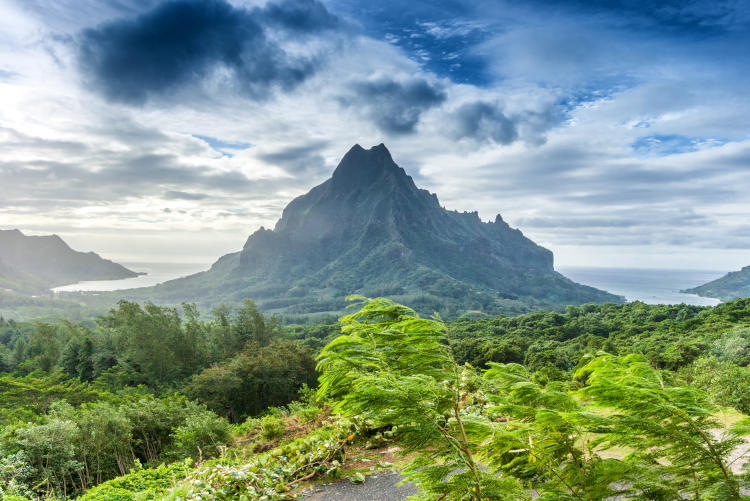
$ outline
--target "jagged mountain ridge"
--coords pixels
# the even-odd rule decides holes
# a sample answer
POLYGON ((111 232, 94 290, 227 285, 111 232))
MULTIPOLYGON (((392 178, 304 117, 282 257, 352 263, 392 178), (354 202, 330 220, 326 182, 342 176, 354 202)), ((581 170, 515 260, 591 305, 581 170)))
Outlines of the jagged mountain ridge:
POLYGON ((224 256, 207 272, 157 286, 154 290, 161 299, 183 300, 184 292, 189 291, 205 296, 219 295, 223 300, 254 299, 264 308, 296 313, 308 313, 340 310, 347 294, 388 295, 429 313, 436 311, 451 314, 472 310, 495 313, 590 302, 617 301, 621 298, 593 288, 576 284, 553 270, 553 254, 505 223, 499 215, 491 222, 482 222, 476 212, 464 213, 447 210, 440 206, 437 196, 417 187, 410 176, 394 162, 386 147, 381 144, 368 150, 356 145, 344 156, 331 178, 289 203, 273 230, 262 228, 249 236, 241 252, 224 256))
POLYGON ((395 164, 385 146, 381 144, 368 151, 357 145, 349 151, 329 180, 291 202, 284 211, 274 230, 260 230, 249 237, 240 255, 240 265, 247 270, 260 265, 269 272, 281 267, 292 271, 287 275, 291 279, 317 269, 324 271, 332 264, 354 265, 370 256, 374 249, 386 242, 395 246, 392 258, 412 260, 429 265, 450 273, 457 259, 474 259, 479 264, 510 267, 552 270, 552 253, 520 235, 520 231, 512 229, 498 217, 494 223, 482 223, 476 213, 460 213, 442 209, 436 196, 416 187, 411 177, 395 164), (304 253, 297 252, 302 244, 306 247, 304 253))
POLYGON ((134 277, 138 274, 93 252, 79 252, 72 249, 57 235, 27 236, 17 229, 12 230, 0 230, 0 286, 20 292, 36 292, 47 288, 74 283, 86 280, 99 280, 120 279, 134 277))
POLYGON ((695 294, 705 297, 717 298, 725 301, 729 301, 744 297, 750 297, 750 266, 745 266, 741 270, 728 273, 722 277, 697 287, 682 291, 682 292, 695 294))

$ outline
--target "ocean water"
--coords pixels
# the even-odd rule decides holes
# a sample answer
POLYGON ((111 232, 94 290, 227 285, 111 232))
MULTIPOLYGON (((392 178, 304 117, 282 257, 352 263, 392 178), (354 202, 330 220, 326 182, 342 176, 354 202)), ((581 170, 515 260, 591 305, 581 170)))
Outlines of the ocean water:
MULTIPOLYGON (((719 299, 705 298, 696 295, 679 293, 680 290, 696 286, 723 276, 726 271, 696 270, 639 269, 606 268, 562 267, 557 270, 572 280, 623 296, 629 301, 639 300, 649 304, 687 304, 711 306, 719 303, 719 299)), ((82 282, 53 289, 55 291, 109 291, 152 286, 170 280, 206 270, 210 267, 210 263, 140 263, 122 263, 130 270, 148 273, 131 279, 82 282)))
POLYGON ((210 263, 152 263, 138 262, 132 263, 123 262, 123 266, 133 271, 147 273, 137 277, 118 280, 92 281, 86 281, 51 289, 55 292, 90 291, 110 291, 152 286, 169 280, 182 277, 210 269, 210 263))
POLYGON ((691 294, 685 294, 678 291, 701 285, 725 275, 727 271, 705 270, 680 270, 656 269, 560 267, 557 271, 577 282, 595 287, 616 294, 624 296, 628 301, 641 301, 648 304, 686 304, 706 306, 711 306, 721 303, 718 299, 706 298, 691 294))

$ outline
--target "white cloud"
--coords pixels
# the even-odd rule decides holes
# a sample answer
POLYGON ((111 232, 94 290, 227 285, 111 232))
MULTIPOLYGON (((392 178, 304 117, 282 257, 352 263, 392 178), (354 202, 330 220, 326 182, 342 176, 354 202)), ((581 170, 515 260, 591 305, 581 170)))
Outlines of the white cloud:
MULTIPOLYGON (((664 54, 648 58, 660 45, 658 39, 636 42, 633 36, 598 23, 574 34, 563 32, 564 19, 531 22, 523 11, 512 12, 519 26, 510 25, 477 50, 492 60, 499 79, 489 86, 458 84, 431 73, 393 44, 349 32, 329 41, 314 41, 315 51, 327 54, 317 71, 291 91, 260 102, 232 92, 185 94, 178 100, 135 107, 110 103, 83 84, 74 64, 74 45, 58 33, 72 35, 82 28, 122 14, 92 0, 82 6, 83 18, 63 2, 47 13, 39 1, 27 8, 18 3, 4 4, 0 24, 0 69, 14 74, 0 81, 0 216, 3 226, 64 235, 78 246, 118 257, 156 261, 174 256, 207 261, 240 248, 248 234, 261 225, 272 226, 287 202, 325 179, 352 144, 372 145, 384 141, 395 158, 420 185, 435 192, 449 209, 478 210, 485 220, 498 213, 532 238, 558 252, 557 263, 620 262, 620 249, 660 249, 639 260, 662 265, 672 249, 680 249, 680 264, 713 266, 715 255, 727 256, 727 268, 739 261, 737 248, 750 245, 745 236, 750 185, 750 131, 746 121, 750 106, 741 90, 742 69, 729 70, 700 53, 694 57, 669 44, 664 54), (412 135, 377 127, 371 102, 341 102, 341 96, 351 92, 352 81, 383 79, 422 79, 445 92, 445 102, 436 101, 416 115, 412 135), (452 118, 462 105, 491 102, 517 125, 517 141, 489 127, 485 140, 457 139, 452 118), (682 135, 704 139, 697 151, 651 156, 637 155, 631 145, 640 137, 659 134, 682 135), (253 145, 228 158, 194 135, 253 145), (613 45, 594 51, 600 40, 611 40, 613 45)), ((461 27, 436 24, 424 27, 440 37, 459 34, 461 27)))

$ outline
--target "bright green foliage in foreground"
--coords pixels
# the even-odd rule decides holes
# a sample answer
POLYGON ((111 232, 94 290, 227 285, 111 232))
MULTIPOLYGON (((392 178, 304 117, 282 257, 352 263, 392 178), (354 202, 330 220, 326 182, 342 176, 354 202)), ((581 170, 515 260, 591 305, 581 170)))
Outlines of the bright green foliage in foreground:
POLYGON ((511 317, 475 320, 460 320, 449 324, 448 341, 458 362, 485 368, 492 362, 521 364, 541 379, 567 381, 585 355, 602 351, 618 355, 642 353, 653 367, 666 370, 665 377, 675 383, 694 385, 708 392, 715 404, 734 407, 746 413, 750 412, 750 299, 740 299, 713 307, 702 307, 686 305, 648 305, 638 302, 621 305, 585 305, 581 307, 569 307, 565 314, 541 312, 511 317))
POLYGON ((79 501, 131 501, 137 494, 140 499, 152 499, 168 490, 184 479, 193 469, 190 465, 191 461, 173 463, 169 466, 161 465, 155 468, 140 469, 129 474, 111 480, 91 489, 84 495, 78 498, 79 501))
POLYGON ((413 310, 384 299, 376 299, 365 303, 360 311, 341 320, 343 335, 324 348, 320 356, 320 393, 339 399, 334 409, 346 414, 362 416, 373 421, 376 427, 396 427, 396 435, 404 454, 416 454, 404 473, 420 485, 426 499, 433 499, 444 494, 453 499, 493 497, 514 489, 515 485, 481 470, 471 446, 474 441, 486 439, 489 428, 486 423, 460 410, 465 396, 472 391, 472 378, 454 362, 446 345, 441 343, 445 336, 445 328, 441 322, 419 318, 413 310), (441 480, 458 469, 446 483, 441 480))
MULTIPOLYGON (((585 385, 579 393, 600 406, 616 410, 605 423, 607 432, 601 446, 625 446, 633 450, 632 459, 639 465, 643 465, 658 489, 675 497, 694 494, 709 499, 739 499, 739 479, 731 472, 730 453, 744 441, 739 436, 748 432, 749 420, 716 436, 710 431, 722 428, 713 415, 717 410, 710 402, 706 394, 693 388, 666 385, 658 372, 654 370, 642 356, 630 355, 622 357, 599 356, 577 371, 576 378, 585 379, 585 385)), ((650 490, 656 487, 644 487, 650 490)))
POLYGON ((634 499, 674 500, 683 499, 740 499, 740 477, 732 472, 730 454, 750 430, 747 420, 720 434, 718 422, 711 416, 717 411, 705 393, 693 388, 670 386, 642 355, 615 356, 602 354, 582 364, 574 383, 536 381, 520 364, 492 364, 482 381, 472 366, 457 366, 445 343, 445 325, 439 320, 420 319, 414 311, 384 299, 364 300, 362 310, 342 319, 344 334, 320 352, 321 393, 337 399, 336 409, 345 414, 372 419, 377 427, 392 427, 396 441, 405 454, 414 454, 404 473, 421 487, 422 499, 482 500, 487 499, 527 499, 532 491, 542 499, 575 499, 602 500, 618 495, 634 499), (625 446, 629 452, 620 458, 606 456, 602 451, 625 446), (591 405, 609 411, 610 415, 588 412, 591 405))
POLYGON ((535 383, 530 374, 523 366, 494 364, 484 375, 489 400, 492 405, 482 414, 493 423, 491 437, 479 445, 483 460, 493 471, 518 479, 521 483, 538 491, 543 499, 601 499, 618 494, 626 494, 631 490, 620 481, 636 471, 633 465, 623 461, 599 456, 592 451, 596 443, 592 430, 603 431, 607 420, 587 411, 562 383, 554 382, 546 385, 535 383))
POLYGON ((229 441, 230 432, 228 423, 203 407, 182 397, 169 397, 158 399, 152 396, 130 398, 118 405, 105 402, 91 403, 75 408, 64 402, 54 403, 49 414, 42 417, 38 424, 29 423, 6 428, 0 439, 0 493, 13 494, 66 497, 79 493, 101 482, 127 473, 143 464, 156 464, 160 461, 216 456, 219 448, 229 441))
POLYGON ((356 434, 358 427, 352 420, 337 420, 336 423, 319 429, 308 436, 296 440, 288 444, 257 455, 249 460, 235 460, 227 459, 208 463, 188 476, 185 482, 166 495, 163 499, 174 500, 271 500, 292 499, 290 492, 299 481, 313 476, 327 474, 335 476, 343 458, 342 451, 345 446, 356 434))
MULTIPOLYGON (((390 439, 406 453, 414 452, 405 473, 422 487, 422 500, 528 499, 532 491, 543 499, 601 500, 617 495, 624 499, 737 499, 744 481, 728 454, 749 427, 744 421, 728 432, 714 420, 719 405, 750 412, 750 300, 743 299, 715 307, 627 305, 589 305, 568 308, 567 313, 540 313, 448 323, 419 317, 410 309, 385 299, 360 300, 361 310, 340 320, 343 336, 334 337, 332 325, 283 326, 261 314, 249 301, 242 309, 221 308, 204 320, 189 305, 180 310, 124 302, 96 325, 0 323, 0 497, 23 496, 30 499, 84 495, 96 500, 195 499, 287 499, 306 478, 336 478, 356 420, 355 441, 379 443, 390 439), (344 417, 334 415, 325 427, 291 443, 254 456, 254 446, 273 447, 298 431, 277 412, 269 410, 264 417, 243 419, 293 399, 300 386, 316 387, 313 353, 320 350, 321 391, 344 417), (227 449, 230 431, 241 435, 237 447, 227 449), (173 394, 177 390, 207 406, 173 394)), ((314 418, 318 407, 300 410, 298 424, 314 418)))
POLYGON ((123 301, 93 326, 66 322, 25 324, 0 319, 0 497, 18 494, 30 497, 69 497, 140 467, 189 458, 200 460, 215 456, 230 441, 230 421, 238 422, 273 405, 278 406, 291 402, 302 385, 316 385, 313 354, 296 342, 282 339, 277 319, 263 316, 250 300, 240 308, 218 307, 209 320, 201 319, 193 305, 177 309, 123 301), (174 394, 176 390, 194 398, 194 402, 174 394))
POLYGON ((197 467, 191 466, 191 460, 149 469, 140 469, 97 486, 78 499, 82 501, 133 501, 150 499, 171 500, 280 500, 293 499, 293 491, 299 482, 317 475, 327 475, 331 478, 338 478, 345 448, 364 426, 363 422, 337 418, 308 435, 247 459, 240 451, 231 451, 223 458, 208 461, 197 467))

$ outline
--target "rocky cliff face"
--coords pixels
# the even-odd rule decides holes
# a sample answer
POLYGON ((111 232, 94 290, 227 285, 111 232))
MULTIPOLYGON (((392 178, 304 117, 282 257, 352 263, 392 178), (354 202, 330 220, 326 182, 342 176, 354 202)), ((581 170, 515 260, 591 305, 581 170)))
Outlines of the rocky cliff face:
MULTIPOLYGON (((219 283, 226 299, 252 298, 268 309, 302 313, 339 310, 347 294, 388 295, 429 313, 436 311, 451 314, 473 309, 485 312, 524 311, 535 308, 589 302, 620 301, 619 297, 572 282, 554 271, 552 253, 507 225, 499 215, 491 222, 482 222, 476 213, 462 213, 443 209, 435 195, 418 188, 404 170, 395 163, 386 147, 381 144, 368 150, 356 145, 344 156, 330 179, 289 203, 273 230, 262 228, 250 235, 239 255, 227 255, 199 279, 205 293, 216 293, 219 283), (208 291, 207 283, 217 284, 208 291)), ((188 282, 166 284, 161 291, 190 287, 188 282)))
POLYGON ((383 247, 399 249, 389 257, 406 265, 424 265, 461 278, 483 281, 488 286, 501 287, 498 275, 511 270, 553 272, 552 253, 523 236, 520 231, 512 229, 498 216, 494 222, 482 222, 476 213, 461 213, 442 209, 436 196, 416 187, 412 179, 394 162, 385 146, 381 144, 366 151, 357 144, 346 154, 330 179, 289 203, 274 230, 260 230, 249 237, 240 256, 240 263, 251 274, 259 267, 276 272, 291 271, 285 279, 297 278, 331 265, 355 266, 383 252, 383 247))

